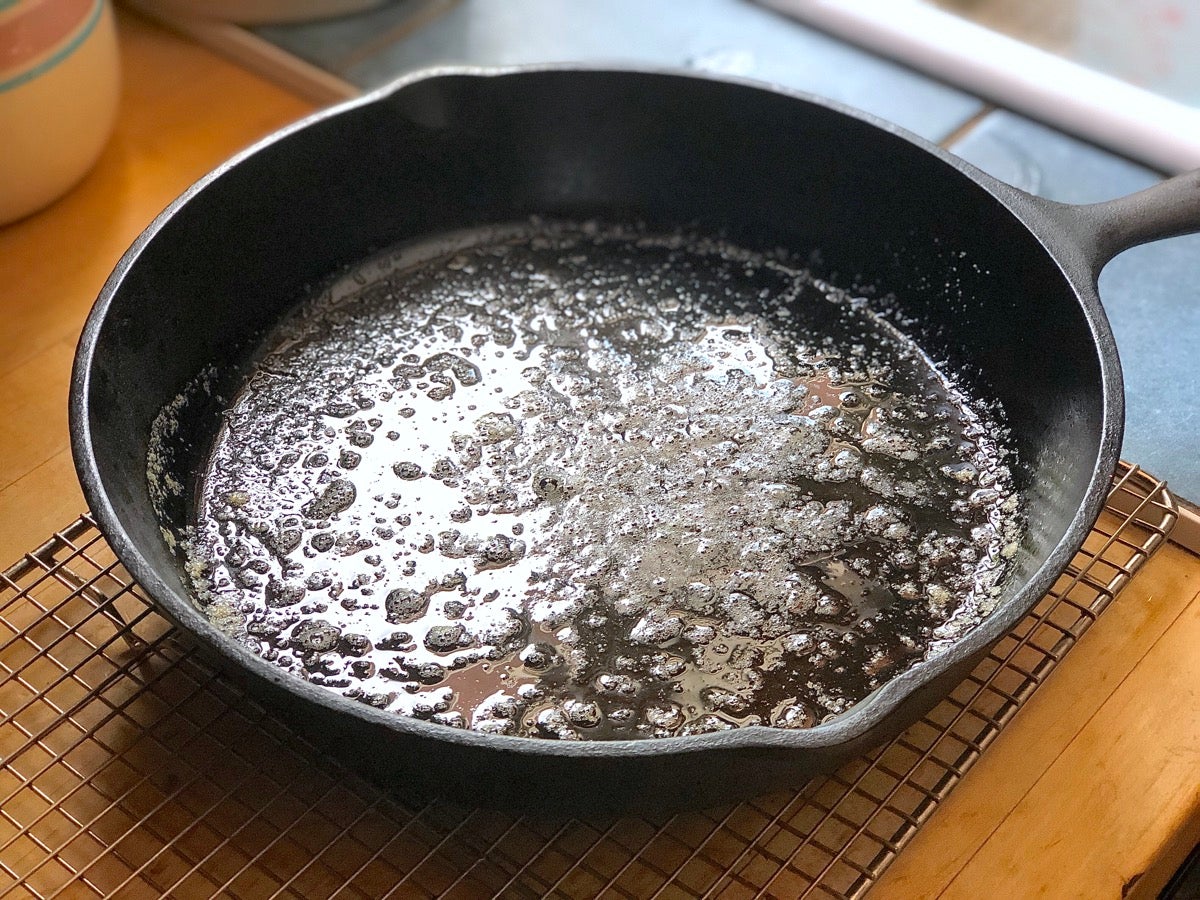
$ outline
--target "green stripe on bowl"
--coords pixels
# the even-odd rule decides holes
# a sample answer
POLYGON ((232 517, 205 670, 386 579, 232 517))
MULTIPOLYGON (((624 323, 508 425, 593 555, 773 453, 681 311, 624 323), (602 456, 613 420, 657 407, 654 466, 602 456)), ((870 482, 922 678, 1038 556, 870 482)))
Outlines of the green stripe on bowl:
MULTIPOLYGON (((53 69, 74 53, 77 48, 89 37, 99 20, 104 9, 104 0, 96 0, 94 8, 81 28, 70 41, 51 56, 33 68, 14 76, 8 80, 0 82, 0 93, 14 89, 35 79, 53 69)), ((0 10, 7 5, 15 4, 19 0, 0 0, 0 10)))

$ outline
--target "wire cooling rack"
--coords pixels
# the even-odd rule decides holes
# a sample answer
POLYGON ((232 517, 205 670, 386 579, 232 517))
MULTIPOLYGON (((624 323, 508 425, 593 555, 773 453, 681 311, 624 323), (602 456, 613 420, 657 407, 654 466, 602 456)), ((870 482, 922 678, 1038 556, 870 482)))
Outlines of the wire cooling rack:
POLYGON ((529 897, 862 897, 1026 700, 1167 536, 1176 519, 1176 505, 1162 482, 1124 463, 1116 477, 1106 513, 1056 587, 947 699, 900 737, 795 792, 780 792, 734 806, 667 817, 545 821, 435 802, 416 809, 405 806, 319 753, 233 683, 217 675, 151 607, 85 515, 0 577, 0 897, 236 898, 529 897))

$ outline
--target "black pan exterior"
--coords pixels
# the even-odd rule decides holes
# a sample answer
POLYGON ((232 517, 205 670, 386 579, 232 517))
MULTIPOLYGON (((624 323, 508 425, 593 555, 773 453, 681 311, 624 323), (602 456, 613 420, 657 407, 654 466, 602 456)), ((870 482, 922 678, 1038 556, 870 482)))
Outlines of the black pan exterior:
MULTIPOLYGON (((1115 464, 1123 419, 1120 373, 1113 340, 1095 292, 1095 265, 1042 205, 895 127, 817 99, 750 84, 674 73, 568 69, 452 72, 413 79, 285 130, 208 176, 162 214, 134 244, 103 289, 80 340, 72 383, 71 428, 75 460, 87 500, 117 554, 166 614, 277 709, 350 761, 408 794, 441 794, 477 802, 569 809, 694 806, 797 783, 898 732, 936 702, 1036 603, 1077 550, 1098 514, 1115 464), (709 228, 751 248, 817 251, 813 267, 844 285, 858 283, 895 297, 931 355, 961 372, 976 394, 1002 403, 1020 456, 1018 479, 1029 509, 1029 532, 1003 601, 990 619, 947 652, 893 680, 845 715, 807 731, 787 732, 757 727, 710 735, 640 742, 564 743, 483 735, 380 712, 295 680, 219 634, 192 603, 146 493, 146 453, 151 421, 206 366, 216 371, 215 394, 236 387, 254 343, 311 284, 381 248, 436 232, 536 215, 709 228)), ((209 448, 220 403, 215 402, 186 425, 194 466, 209 448)))

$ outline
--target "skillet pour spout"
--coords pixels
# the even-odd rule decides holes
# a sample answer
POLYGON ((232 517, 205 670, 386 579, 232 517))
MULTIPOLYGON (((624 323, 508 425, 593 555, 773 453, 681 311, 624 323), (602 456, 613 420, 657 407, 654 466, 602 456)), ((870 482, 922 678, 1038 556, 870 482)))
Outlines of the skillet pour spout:
POLYGON ((562 812, 695 807, 798 784, 901 731, 944 696, 1039 600, 1078 550, 1100 511, 1116 464, 1124 415, 1120 362, 1096 289, 1099 268, 1113 255, 1132 244, 1200 229, 1200 174, 1190 173, 1128 198, 1087 207, 1068 207, 1024 194, 894 125, 829 101, 752 82, 665 71, 546 67, 497 70, 443 70, 420 74, 286 128, 231 160, 190 188, 151 224, 120 261, 91 311, 77 350, 70 397, 72 447, 82 487, 104 536, 162 613, 281 717, 360 770, 408 797, 439 795, 477 803, 562 812), (1018 461, 1014 476, 1027 510, 1027 530, 993 613, 951 647, 891 680, 846 712, 805 731, 749 727, 719 733, 641 741, 557 742, 478 733, 382 712, 289 676, 216 630, 194 603, 163 524, 182 531, 191 512, 179 502, 159 521, 147 485, 147 457, 154 418, 190 384, 202 383, 201 397, 182 414, 172 477, 190 485, 216 435, 224 405, 245 378, 257 343, 312 284, 387 247, 433 235, 533 217, 641 223, 663 232, 684 226, 763 252, 779 247, 814 258, 815 274, 894 302, 926 352, 960 374, 965 390, 1003 408, 1018 461))

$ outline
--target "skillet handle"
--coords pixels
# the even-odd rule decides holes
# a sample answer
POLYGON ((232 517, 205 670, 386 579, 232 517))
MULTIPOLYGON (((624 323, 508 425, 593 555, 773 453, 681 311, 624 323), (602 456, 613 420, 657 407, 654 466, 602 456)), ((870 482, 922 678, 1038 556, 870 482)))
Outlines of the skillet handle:
POLYGON ((1200 232, 1200 170, 1195 170, 1169 179, 1136 193, 1104 202, 1083 205, 1053 204, 1055 216, 1073 235, 1086 252, 1097 275, 1107 262, 1122 251, 1144 243, 1185 234, 1200 232))

